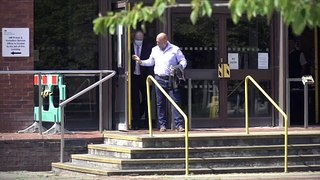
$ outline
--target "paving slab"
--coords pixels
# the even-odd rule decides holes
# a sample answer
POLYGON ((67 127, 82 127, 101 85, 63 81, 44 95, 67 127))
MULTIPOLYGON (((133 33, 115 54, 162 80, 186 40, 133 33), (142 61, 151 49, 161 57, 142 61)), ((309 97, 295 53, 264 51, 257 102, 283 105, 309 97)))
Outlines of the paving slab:
POLYGON ((0 172, 0 180, 71 180, 75 179, 80 180, 103 180, 101 179, 113 180, 172 180, 180 179, 187 180, 258 180, 256 179, 265 180, 320 180, 320 172, 302 172, 280 173, 264 173, 230 174, 223 174, 201 175, 191 175, 187 176, 183 175, 171 176, 155 176, 157 175, 149 176, 99 176, 84 174, 62 173, 56 173, 52 171, 31 172, 29 171, 11 171, 9 172, 0 172))

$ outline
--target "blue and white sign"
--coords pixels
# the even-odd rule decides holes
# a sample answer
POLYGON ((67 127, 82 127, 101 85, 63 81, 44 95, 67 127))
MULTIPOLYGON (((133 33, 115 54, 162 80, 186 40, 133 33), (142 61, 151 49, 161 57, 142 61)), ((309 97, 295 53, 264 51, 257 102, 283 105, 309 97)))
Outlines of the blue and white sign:
POLYGON ((29 35, 29 28, 2 28, 2 56, 5 57, 29 57, 30 52, 29 51, 29 46, 30 42, 29 35))

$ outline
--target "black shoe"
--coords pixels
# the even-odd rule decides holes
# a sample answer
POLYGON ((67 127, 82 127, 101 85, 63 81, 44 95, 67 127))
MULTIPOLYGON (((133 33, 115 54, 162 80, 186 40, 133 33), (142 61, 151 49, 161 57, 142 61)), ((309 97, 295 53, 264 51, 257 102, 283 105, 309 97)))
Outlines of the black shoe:
POLYGON ((147 121, 143 121, 141 122, 139 127, 142 129, 148 129, 149 128, 148 123, 147 121))
POLYGON ((139 130, 139 123, 137 122, 140 122, 136 120, 132 120, 131 129, 132 130, 139 130))
POLYGON ((132 125, 131 128, 131 130, 139 130, 139 126, 135 125, 132 125))
POLYGON ((137 126, 133 127, 133 130, 139 130, 139 128, 140 127, 137 126))

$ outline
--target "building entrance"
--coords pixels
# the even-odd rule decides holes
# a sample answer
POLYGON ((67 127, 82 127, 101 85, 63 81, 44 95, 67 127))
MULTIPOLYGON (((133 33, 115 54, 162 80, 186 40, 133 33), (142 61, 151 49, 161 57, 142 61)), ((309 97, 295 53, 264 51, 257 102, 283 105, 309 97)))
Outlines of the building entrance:
MULTIPOLYGON (((273 70, 273 52, 271 42, 271 27, 268 23, 266 18, 259 17, 249 22, 244 18, 236 25, 232 22, 228 11, 223 11, 214 14, 212 18, 203 18, 198 21, 196 25, 192 25, 189 17, 190 11, 182 8, 172 12, 171 19, 171 41, 181 47, 188 61, 187 69, 185 70, 186 76, 191 82, 191 98, 183 102, 186 110, 191 103, 191 117, 192 127, 244 127, 244 79, 246 75, 250 75, 257 80, 260 84, 271 96, 274 94, 273 89, 272 68, 273 70), (218 78, 218 64, 223 63, 229 64, 230 70, 230 78, 218 78)), ((249 89, 249 102, 250 126, 269 126, 273 125, 271 107, 263 95, 253 88, 249 89)), ((187 86, 184 91, 187 93, 187 86)))
MULTIPOLYGON (((299 36, 295 36, 290 28, 288 30, 288 77, 290 81, 290 106, 290 117, 290 126, 300 126, 304 125, 304 86, 300 79, 304 75, 311 75, 314 79, 318 79, 316 71, 317 71, 315 64, 316 64, 316 60, 315 56, 316 52, 315 44, 318 44, 318 40, 315 34, 315 30, 305 29, 303 33, 299 36)), ((317 84, 308 85, 308 96, 307 100, 308 108, 308 125, 313 125, 318 123, 317 116, 318 111, 316 103, 317 95, 317 84)))

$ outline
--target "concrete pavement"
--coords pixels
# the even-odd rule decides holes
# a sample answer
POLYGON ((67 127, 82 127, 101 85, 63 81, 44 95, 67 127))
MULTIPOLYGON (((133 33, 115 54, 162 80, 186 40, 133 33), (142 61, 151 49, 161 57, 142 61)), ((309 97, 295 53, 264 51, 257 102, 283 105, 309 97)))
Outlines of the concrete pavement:
POLYGON ((58 174, 52 171, 33 172, 25 171, 12 171, 10 172, 0 172, 0 180, 18 180, 16 179, 25 180, 71 180, 75 179, 80 180, 100 180, 104 179, 113 180, 134 180, 132 179, 139 180, 172 180, 176 179, 197 180, 242 180, 254 180, 258 179, 265 180, 298 180, 320 180, 320 172, 302 172, 280 173, 261 173, 239 174, 221 174, 199 175, 189 175, 188 177, 184 176, 155 176, 157 175, 149 176, 98 176, 82 174, 64 173, 60 173, 58 174))

